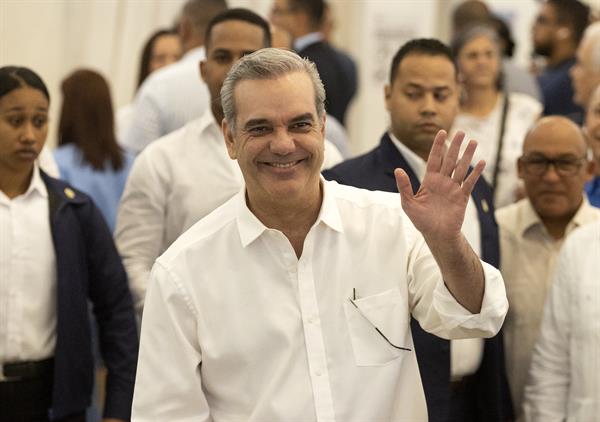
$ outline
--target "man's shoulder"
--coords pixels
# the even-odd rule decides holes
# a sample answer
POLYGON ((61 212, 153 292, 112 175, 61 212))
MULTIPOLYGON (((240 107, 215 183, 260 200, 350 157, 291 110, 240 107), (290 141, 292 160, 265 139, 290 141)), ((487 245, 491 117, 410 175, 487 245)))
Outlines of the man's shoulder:
POLYGON ((391 210, 394 212, 401 209, 400 197, 398 193, 387 192, 383 191, 365 189, 348 185, 340 184, 336 181, 328 181, 328 187, 338 203, 344 203, 351 207, 360 208, 383 208, 391 210))
POLYGON ((214 249, 215 245, 214 240, 216 237, 223 236, 227 237, 236 235, 237 231, 228 230, 232 224, 236 224, 237 208, 239 199, 237 195, 230 199, 194 224, 172 243, 170 247, 158 258, 164 266, 171 267, 181 259, 186 259, 191 252, 193 254, 198 253, 204 256, 204 252, 209 255, 214 249))
POLYGON ((343 183, 348 180, 367 175, 377 170, 379 166, 377 164, 378 158, 377 158, 379 147, 378 146, 373 149, 356 157, 346 160, 323 172, 324 177, 329 180, 335 180, 341 183, 343 183))
POLYGON ((182 148, 185 148, 190 140, 196 140, 202 136, 202 131, 203 127, 201 123, 201 118, 189 122, 185 125, 159 138, 143 150, 139 155, 153 156, 168 155, 177 152, 182 148))
POLYGON ((532 115, 538 115, 542 112, 543 108, 542 103, 535 98, 529 95, 522 93, 516 92, 512 92, 509 96, 509 101, 511 106, 520 114, 526 113, 532 115))

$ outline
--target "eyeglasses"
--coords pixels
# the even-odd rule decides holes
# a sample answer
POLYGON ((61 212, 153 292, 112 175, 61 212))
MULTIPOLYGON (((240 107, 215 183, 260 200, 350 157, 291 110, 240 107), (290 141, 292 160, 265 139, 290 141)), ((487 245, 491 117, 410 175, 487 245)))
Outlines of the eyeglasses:
MULTIPOLYGON (((373 327, 380 336, 391 346, 397 349, 407 351, 411 351, 411 349, 393 344, 383 333, 379 328, 373 325, 373 327)), ((357 290, 353 289, 353 298, 349 298, 350 303, 351 303, 364 318, 366 318, 362 313, 359 307, 357 306, 355 302, 356 298, 356 291, 357 290)))
POLYGON ((572 158, 562 158, 552 159, 542 156, 531 156, 529 157, 521 157, 519 160, 526 173, 536 176, 542 176, 547 172, 550 165, 552 164, 557 174, 562 177, 568 177, 576 175, 586 157, 572 158))

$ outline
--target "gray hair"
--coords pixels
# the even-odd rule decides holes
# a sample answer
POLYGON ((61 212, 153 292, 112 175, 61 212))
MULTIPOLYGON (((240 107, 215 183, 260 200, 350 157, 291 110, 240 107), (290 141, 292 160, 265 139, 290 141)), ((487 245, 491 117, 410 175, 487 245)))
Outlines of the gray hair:
POLYGON ((451 48, 456 59, 464 47, 464 46, 472 40, 481 37, 485 37, 491 40, 497 49, 499 56, 501 56, 500 47, 500 41, 497 33, 494 29, 487 25, 477 25, 469 27, 455 36, 451 43, 451 48))
POLYGON ((292 73, 303 72, 310 77, 314 89, 316 110, 318 118, 321 119, 325 113, 325 90, 315 65, 310 60, 299 57, 296 53, 286 50, 274 48, 265 48, 245 56, 232 66, 224 82, 220 93, 224 116, 229 126, 234 130, 237 114, 234 97, 234 89, 239 82, 246 80, 261 80, 276 79, 292 73))

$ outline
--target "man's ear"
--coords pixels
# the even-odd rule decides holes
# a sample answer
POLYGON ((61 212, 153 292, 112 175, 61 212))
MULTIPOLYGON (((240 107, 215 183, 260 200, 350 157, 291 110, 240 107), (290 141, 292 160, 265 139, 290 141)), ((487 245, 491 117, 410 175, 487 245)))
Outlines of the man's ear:
POLYGON ((390 102, 392 90, 392 86, 390 84, 386 84, 384 87, 384 97, 386 110, 389 111, 387 112, 391 111, 391 106, 390 102))
POLYGON ((592 160, 588 160, 586 164, 586 183, 590 181, 595 177, 596 169, 596 162, 592 160))
POLYGON ((320 130, 321 134, 324 138, 325 135, 326 129, 326 118, 327 114, 325 113, 323 113, 323 115, 321 119, 321 126, 320 130))
POLYGON ((203 60, 199 62, 199 68, 201 77, 204 82, 206 82, 206 78, 205 74, 206 72, 205 65, 206 67, 206 62, 207 61, 203 60))
POLYGON ((229 157, 234 160, 237 159, 237 155, 235 145, 235 141, 233 131, 227 122, 228 121, 224 118, 221 123, 222 127, 222 130, 227 149, 229 157))
POLYGON ((519 179, 524 179, 524 169, 521 159, 520 157, 517 161, 516 166, 517 164, 517 171, 519 179))

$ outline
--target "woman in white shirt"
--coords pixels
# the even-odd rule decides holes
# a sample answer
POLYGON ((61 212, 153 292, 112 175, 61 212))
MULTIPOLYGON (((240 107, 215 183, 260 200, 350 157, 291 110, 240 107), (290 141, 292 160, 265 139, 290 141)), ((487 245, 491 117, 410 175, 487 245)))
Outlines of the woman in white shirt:
POLYGON ((461 100, 461 110, 454 123, 454 130, 463 130, 470 139, 477 139, 479 143, 474 162, 483 159, 487 164, 483 174, 486 181, 493 187, 496 209, 516 201, 518 193, 517 159, 521 154, 523 140, 528 129, 539 116, 542 110, 542 105, 532 97, 519 93, 506 93, 502 90, 501 59, 497 35, 493 29, 483 26, 475 26, 457 35, 452 44, 463 89, 463 96, 461 100))

